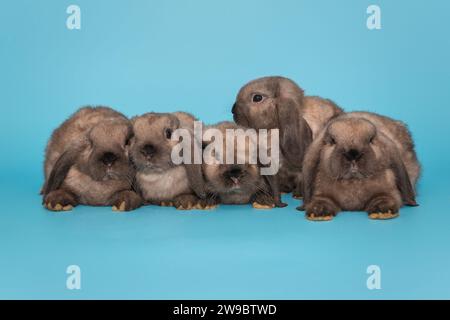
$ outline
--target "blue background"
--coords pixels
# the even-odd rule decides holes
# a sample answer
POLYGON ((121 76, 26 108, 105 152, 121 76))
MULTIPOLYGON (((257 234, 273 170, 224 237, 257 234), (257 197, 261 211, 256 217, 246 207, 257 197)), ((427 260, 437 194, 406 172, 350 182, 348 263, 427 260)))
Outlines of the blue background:
POLYGON ((450 72, 449 1, 279 0, 113 1, 109 0, 39 1, 8 0, 0 4, 0 91, 1 99, 0 136, 0 201, 0 298, 150 298, 154 299, 245 298, 263 299, 336 298, 450 298, 450 233, 449 196, 450 72), (209 212, 180 212, 170 208, 146 207, 129 214, 115 214, 108 208, 77 207, 73 212, 57 214, 43 210, 38 193, 42 183, 42 167, 45 144, 51 132, 79 106, 90 104, 109 105, 130 116, 149 111, 187 110, 209 123, 231 118, 230 109, 239 88, 249 80, 266 75, 284 75, 297 81, 308 94, 316 94, 333 99, 347 110, 371 110, 403 120, 411 127, 424 169, 419 189, 419 208, 404 208, 399 219, 388 221, 370 221, 365 213, 343 213, 330 223, 310 223, 295 208, 298 202, 286 196, 289 208, 261 212, 246 206, 224 206, 209 212), (366 8, 374 2, 382 8, 382 31, 369 31, 366 27, 366 8), (82 290, 66 290, 66 266, 78 264, 82 271, 82 290), (66 7, 73 3, 81 7, 82 29, 70 31, 66 27, 66 7), (372 264, 380 265, 382 290, 368 290, 366 268, 372 264))

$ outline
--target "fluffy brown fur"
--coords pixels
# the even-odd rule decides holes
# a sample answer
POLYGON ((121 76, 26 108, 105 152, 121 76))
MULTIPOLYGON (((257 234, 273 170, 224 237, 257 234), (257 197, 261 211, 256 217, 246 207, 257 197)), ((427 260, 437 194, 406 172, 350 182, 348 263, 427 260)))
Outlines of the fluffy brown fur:
POLYGON ((310 146, 304 160, 303 170, 304 178, 304 206, 308 218, 315 220, 329 220, 341 210, 350 211, 366 210, 372 218, 391 218, 397 216, 400 207, 404 204, 412 206, 416 206, 415 193, 415 188, 420 172, 420 166, 414 150, 414 146, 410 133, 404 124, 386 117, 366 112, 352 112, 333 119, 310 146))
POLYGON ((308 146, 330 119, 342 113, 341 109, 330 100, 318 97, 304 96, 303 90, 292 80, 281 77, 263 77, 250 82, 240 89, 235 103, 232 109, 235 122, 240 125, 257 129, 280 129, 281 166, 278 176, 281 192, 288 192, 294 191, 294 196, 301 197, 301 166, 304 155, 308 146))
POLYGON ((206 208, 206 204, 201 200, 204 196, 201 165, 189 164, 174 164, 171 157, 172 149, 179 142, 171 139, 173 132, 177 129, 185 129, 189 131, 193 142, 193 128, 195 119, 191 114, 181 112, 173 113, 148 113, 132 119, 134 136, 131 142, 130 155, 137 171, 136 178, 138 188, 145 201, 152 204, 167 206, 174 206, 180 209, 201 209, 206 208))
POLYGON ((131 126, 127 118, 121 114, 107 107, 85 107, 80 109, 53 132, 52 136, 47 146, 45 160, 45 183, 42 190, 44 207, 54 211, 69 210, 78 204, 101 206, 109 205, 118 210, 131 210, 141 206, 142 199, 133 191, 132 186, 134 174, 129 162, 127 144, 132 134, 131 126))
MULTIPOLYGON (((281 203, 276 178, 275 176, 262 176, 260 173, 260 165, 256 164, 251 164, 249 160, 249 140, 246 140, 245 146, 239 146, 236 142, 233 148, 235 160, 233 164, 229 164, 225 163, 227 146, 226 139, 226 129, 232 129, 234 130, 239 129, 246 130, 246 128, 239 126, 232 122, 222 122, 216 125, 207 127, 207 129, 213 128, 219 130, 224 138, 222 155, 217 158, 219 152, 210 152, 205 148, 205 160, 202 167, 209 201, 215 204, 221 203, 226 204, 243 204, 252 203, 255 208, 264 208, 283 207, 286 205, 281 203), (246 157, 242 164, 237 163, 238 156, 242 159, 246 157), (223 163, 211 163, 219 160, 221 156, 223 163)), ((204 141, 204 145, 208 145, 208 141, 204 141)))

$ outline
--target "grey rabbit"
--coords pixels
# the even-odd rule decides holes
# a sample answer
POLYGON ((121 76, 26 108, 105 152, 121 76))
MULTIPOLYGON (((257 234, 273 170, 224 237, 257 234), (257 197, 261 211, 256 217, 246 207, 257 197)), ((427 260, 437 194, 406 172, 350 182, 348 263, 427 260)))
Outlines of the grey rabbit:
MULTIPOLYGON (((223 142, 223 149, 219 150, 213 149, 208 151, 211 141, 203 141, 204 153, 204 160, 202 165, 204 180, 206 185, 203 189, 207 191, 207 199, 211 206, 219 204, 244 204, 251 203, 255 209, 270 209, 276 207, 283 207, 287 205, 281 202, 275 175, 261 175, 260 171, 261 165, 257 160, 253 163, 249 160, 249 139, 244 145, 236 143, 232 146, 234 161, 231 163, 225 163, 227 149, 226 130, 231 129, 231 130, 242 129, 241 133, 234 131, 237 137, 241 134, 243 138, 246 128, 239 126, 232 122, 225 121, 215 125, 206 127, 206 129, 216 129, 222 133, 223 142), (238 158, 239 156, 241 160, 239 163, 238 158)), ((256 144, 258 141, 252 141, 256 144)))
POLYGON ((42 189, 43 203, 46 208, 53 211, 70 210, 76 205, 81 204, 99 206, 113 206, 113 210, 120 211, 132 210, 142 205, 142 198, 133 191, 133 184, 134 172, 129 162, 128 151, 128 142, 132 135, 132 130, 130 122, 124 115, 107 107, 82 107, 53 132, 46 149, 44 170, 45 174, 45 183, 42 189))
POLYGON ((340 211, 367 211, 371 219, 388 219, 397 217, 401 205, 416 206, 416 184, 420 174, 420 166, 414 149, 414 145, 411 135, 406 126, 402 122, 372 113, 364 112, 352 112, 340 116, 334 119, 327 125, 313 142, 305 155, 303 167, 304 181, 304 206, 298 209, 305 209, 307 218, 311 220, 330 220, 340 211))
POLYGON ((281 166, 278 176, 281 192, 294 192, 294 197, 300 198, 302 190, 301 185, 301 167, 305 152, 313 140, 328 121, 343 112, 333 101, 313 96, 305 96, 303 90, 293 81, 287 78, 276 76, 259 78, 249 82, 240 89, 232 109, 233 116, 236 123, 240 125, 257 129, 280 129, 281 166))
POLYGON ((190 114, 184 112, 164 113, 158 113, 150 112, 132 119, 134 136, 131 140, 130 155, 136 170, 136 181, 138 190, 147 203, 165 206, 174 206, 179 209, 210 209, 203 200, 205 196, 203 189, 203 184, 201 168, 201 164, 188 163, 176 164, 171 160, 172 149, 180 142, 172 138, 176 129, 183 129, 188 130, 194 144, 193 128, 196 118, 190 114))

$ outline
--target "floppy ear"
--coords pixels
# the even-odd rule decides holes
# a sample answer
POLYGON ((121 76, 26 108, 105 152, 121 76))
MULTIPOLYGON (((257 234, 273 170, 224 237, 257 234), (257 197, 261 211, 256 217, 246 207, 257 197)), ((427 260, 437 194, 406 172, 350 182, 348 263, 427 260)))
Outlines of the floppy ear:
POLYGON ((391 169, 393 170, 396 180, 397 188, 399 189, 404 204, 410 206, 418 206, 415 197, 415 192, 411 183, 408 173, 404 164, 397 150, 392 153, 391 160, 391 169))
POLYGON ((76 149, 70 149, 72 150, 65 151, 58 159, 52 169, 46 182, 42 192, 44 196, 48 194, 52 191, 57 190, 61 186, 65 179, 70 169, 75 163, 79 153, 76 149))
POLYGON ((238 124, 245 127, 251 127, 246 113, 245 106, 237 104, 239 103, 237 102, 235 102, 232 108, 232 112, 234 121, 238 124))
POLYGON ((186 164, 185 166, 190 187, 198 197, 202 199, 206 198, 206 188, 203 176, 202 167, 200 164, 186 164))
POLYGON ((139 182, 138 184, 136 176, 137 175, 133 174, 133 177, 131 181, 131 190, 138 194, 138 195, 143 196, 143 193, 141 188, 140 187, 139 182))
MULTIPOLYGON (((274 173, 269 175, 261 175, 265 183, 268 187, 270 192, 274 199, 275 206, 280 208, 285 207, 288 205, 284 203, 281 200, 281 194, 279 188, 279 184, 277 172, 274 173)), ((257 164, 259 168, 262 168, 270 166, 272 164, 262 164, 259 157, 257 157, 257 164)), ((269 148, 270 143, 269 142, 264 151, 263 152, 268 155, 270 151, 272 154, 270 146, 269 148)), ((260 153, 261 155, 261 151, 259 148, 263 147, 259 144, 258 143, 258 149, 260 153)), ((258 140, 260 139, 259 137, 258 140)))
POLYGON ((274 198, 275 206, 281 208, 288 206, 286 205, 288 204, 282 202, 281 199, 281 195, 279 190, 278 183, 277 175, 264 175, 263 178, 266 183, 269 187, 270 191, 274 198))
POLYGON ((206 198, 206 184, 203 176, 203 172, 201 163, 195 163, 194 153, 197 152, 199 153, 200 160, 203 161, 202 157, 203 153, 202 154, 203 149, 202 142, 197 140, 194 135, 192 130, 189 130, 191 137, 191 142, 192 146, 191 153, 191 164, 184 164, 186 171, 190 187, 199 198, 204 199, 206 198))
POLYGON ((283 154, 290 164, 301 169, 306 150, 312 141, 312 132, 308 124, 300 115, 295 102, 291 99, 282 99, 276 104, 278 121, 280 133, 280 146, 283 154))
POLYGON ((325 132, 322 132, 314 141, 309 147, 307 152, 304 158, 302 172, 303 179, 302 183, 303 195, 303 206, 311 201, 312 196, 314 191, 314 184, 317 173, 318 168, 320 161, 322 148, 324 144, 324 140, 325 132))

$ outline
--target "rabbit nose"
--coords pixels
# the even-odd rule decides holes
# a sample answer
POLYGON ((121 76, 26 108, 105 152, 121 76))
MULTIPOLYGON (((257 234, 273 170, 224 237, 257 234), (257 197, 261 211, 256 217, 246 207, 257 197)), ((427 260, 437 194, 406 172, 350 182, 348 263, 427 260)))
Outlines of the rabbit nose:
POLYGON ((156 148, 152 145, 150 144, 146 144, 142 149, 142 154, 147 157, 149 158, 153 156, 156 152, 156 148))
POLYGON ((117 159, 117 157, 114 153, 110 152, 105 152, 101 158, 101 160, 105 166, 111 167, 117 159))
POLYGON ((350 149, 344 153, 344 157, 349 161, 358 161, 362 156, 363 155, 359 150, 355 149, 350 149))
POLYGON ((231 168, 227 171, 227 176, 231 178, 238 178, 242 175, 242 171, 243 172, 241 168, 237 166, 235 166, 231 168))

